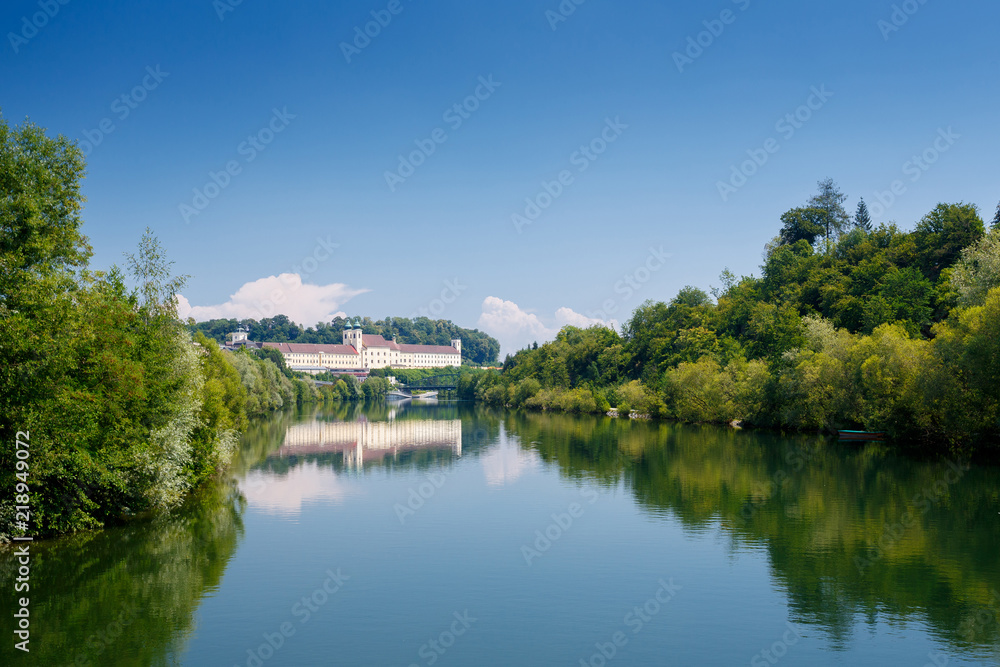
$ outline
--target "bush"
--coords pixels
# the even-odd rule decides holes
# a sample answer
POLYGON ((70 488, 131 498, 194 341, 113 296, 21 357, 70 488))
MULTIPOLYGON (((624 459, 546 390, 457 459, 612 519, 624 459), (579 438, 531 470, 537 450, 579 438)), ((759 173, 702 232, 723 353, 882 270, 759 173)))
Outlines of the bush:
POLYGON ((586 413, 594 413, 598 411, 597 404, 591 391, 584 388, 575 389, 564 391, 557 395, 554 403, 555 407, 565 412, 586 413))
POLYGON ((533 378, 527 378, 511 386, 511 404, 516 407, 523 407, 527 401, 536 395, 541 391, 541 385, 539 381, 533 378))

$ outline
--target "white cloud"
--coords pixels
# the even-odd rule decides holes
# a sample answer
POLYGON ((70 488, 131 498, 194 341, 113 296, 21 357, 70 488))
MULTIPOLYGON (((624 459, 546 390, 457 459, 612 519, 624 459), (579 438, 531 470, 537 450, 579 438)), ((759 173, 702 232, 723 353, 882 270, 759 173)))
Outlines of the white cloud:
POLYGON ((560 329, 564 326, 569 325, 581 328, 588 328, 595 325, 608 325, 602 320, 588 317, 574 311, 567 307, 562 307, 556 311, 555 315, 557 324, 560 329))
POLYGON ((502 436, 500 444, 487 452, 480 460, 488 485, 492 487, 501 487, 514 484, 526 471, 537 469, 539 463, 538 453, 533 450, 524 450, 514 441, 502 436))
POLYGON ((567 307, 559 308, 552 319, 553 326, 549 327, 535 314, 522 310, 516 303, 491 296, 485 299, 482 306, 482 313, 478 321, 479 328, 496 338, 501 343, 501 356, 511 354, 535 342, 542 343, 553 339, 563 326, 570 325, 584 328, 598 324, 608 324, 601 320, 587 317, 567 307))
POLYGON ((212 306, 192 306, 184 296, 178 294, 178 315, 182 318, 192 317, 198 321, 217 319, 262 319, 284 314, 291 320, 304 326, 311 326, 319 322, 326 322, 345 313, 339 310, 341 306, 352 298, 370 290, 353 288, 341 283, 322 285, 306 284, 298 274, 286 273, 279 276, 272 276, 245 284, 224 303, 212 306))

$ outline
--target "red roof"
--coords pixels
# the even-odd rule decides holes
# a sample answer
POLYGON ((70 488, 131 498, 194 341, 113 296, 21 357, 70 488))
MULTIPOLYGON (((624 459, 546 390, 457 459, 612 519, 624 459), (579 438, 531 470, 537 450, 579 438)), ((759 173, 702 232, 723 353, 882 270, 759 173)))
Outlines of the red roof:
POLYGON ((262 343, 266 347, 276 349, 283 354, 321 354, 358 355, 357 351, 353 346, 347 345, 312 344, 290 343, 262 343))
MULTIPOLYGON (((363 345, 370 348, 387 348, 391 350, 407 353, 436 354, 447 354, 456 355, 460 354, 457 349, 451 346, 397 344, 393 341, 388 341, 379 335, 366 335, 363 336, 363 345)), ((276 349, 283 354, 324 354, 357 355, 358 351, 351 345, 312 344, 292 343, 263 343, 264 347, 276 349)))
POLYGON ((399 346, 395 342, 387 341, 382 335, 363 334, 362 338, 364 347, 384 347, 395 350, 399 350, 399 346))
POLYGON ((362 338, 364 346, 372 348, 377 347, 387 348, 391 350, 409 353, 440 354, 460 354, 458 350, 451 346, 419 345, 398 344, 393 341, 387 341, 383 336, 379 335, 364 334, 362 338))
POLYGON ((458 350, 451 346, 423 345, 399 345, 400 352, 413 353, 438 354, 460 354, 458 350))

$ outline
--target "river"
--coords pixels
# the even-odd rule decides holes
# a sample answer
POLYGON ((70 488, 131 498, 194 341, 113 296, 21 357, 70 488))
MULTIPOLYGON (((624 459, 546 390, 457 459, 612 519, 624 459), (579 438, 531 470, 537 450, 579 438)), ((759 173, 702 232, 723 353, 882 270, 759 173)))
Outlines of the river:
MULTIPOLYGON (((2 664, 61 665, 200 665, 253 667, 331 665, 880 665, 1000 664, 1000 481, 999 469, 948 461, 921 461, 897 455, 884 445, 842 445, 823 438, 592 417, 495 411, 459 403, 333 408, 275 415, 251 426, 230 475, 198 493, 181 510, 151 522, 32 545, 31 654, 14 651, 9 631, 0 654, 2 664)), ((10 592, 17 567, 9 551, 0 554, 0 579, 10 592)))

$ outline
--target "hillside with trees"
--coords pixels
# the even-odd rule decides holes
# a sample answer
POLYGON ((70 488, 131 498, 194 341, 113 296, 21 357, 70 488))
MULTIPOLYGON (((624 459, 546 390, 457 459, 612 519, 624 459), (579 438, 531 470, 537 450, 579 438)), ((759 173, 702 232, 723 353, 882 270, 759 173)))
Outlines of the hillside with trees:
POLYGON ((360 320, 364 333, 380 335, 389 340, 395 338, 401 344, 450 345, 452 339, 462 339, 462 359, 477 365, 496 364, 500 346, 498 341, 477 329, 464 329, 447 320, 434 320, 424 317, 413 319, 388 317, 382 320, 373 320, 368 317, 336 318, 328 323, 319 323, 307 328, 293 322, 285 314, 261 320, 218 319, 189 325, 191 331, 199 331, 221 343, 239 326, 248 328, 250 340, 260 342, 286 342, 324 344, 342 344, 342 333, 347 324, 360 320))
POLYGON ((78 146, 63 137, 52 139, 30 122, 14 130, 0 120, 0 248, 0 427, 5 445, 0 450, 0 542, 28 531, 38 537, 106 526, 177 507, 191 490, 227 467, 249 418, 320 397, 311 383, 289 377, 272 359, 250 353, 223 353, 216 344, 198 333, 193 338, 176 315, 176 295, 185 277, 173 277, 157 239, 147 230, 134 254, 127 255, 123 267, 104 272, 88 270, 91 249, 81 231, 83 156, 78 146))
POLYGON ((853 218, 844 209, 845 196, 827 179, 809 202, 782 215, 779 233, 766 247, 760 276, 736 277, 727 270, 711 293, 687 286, 668 302, 645 302, 619 332, 604 327, 563 329, 554 341, 507 357, 501 374, 480 375, 463 383, 462 394, 497 405, 601 413, 609 408, 690 422, 742 422, 749 425, 814 430, 849 428, 887 431, 898 444, 957 449, 995 447, 1000 439, 1000 212, 988 231, 974 204, 939 204, 907 232, 890 223, 874 227, 862 202, 853 218))

